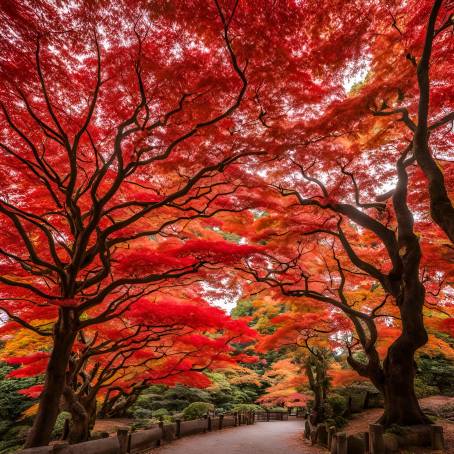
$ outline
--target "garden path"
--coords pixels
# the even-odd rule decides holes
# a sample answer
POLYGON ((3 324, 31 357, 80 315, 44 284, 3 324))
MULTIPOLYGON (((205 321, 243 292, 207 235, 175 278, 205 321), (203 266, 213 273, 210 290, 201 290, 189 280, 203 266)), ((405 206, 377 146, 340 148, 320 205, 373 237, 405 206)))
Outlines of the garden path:
POLYGON ((318 454, 324 451, 316 447, 312 447, 303 438, 304 420, 291 419, 286 421, 259 422, 253 425, 246 425, 214 432, 186 437, 182 438, 162 447, 151 450, 148 454, 246 454, 250 453, 259 454, 318 454))

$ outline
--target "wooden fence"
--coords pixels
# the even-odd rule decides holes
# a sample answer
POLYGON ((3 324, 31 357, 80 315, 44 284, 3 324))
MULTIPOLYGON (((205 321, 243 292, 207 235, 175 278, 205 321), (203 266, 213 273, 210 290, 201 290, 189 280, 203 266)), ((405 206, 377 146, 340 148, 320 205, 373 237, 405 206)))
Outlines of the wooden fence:
POLYGON ((389 433, 385 436, 383 426, 376 424, 369 424, 369 431, 352 434, 348 434, 345 432, 337 432, 334 426, 330 427, 326 424, 321 423, 316 426, 312 425, 308 419, 305 420, 305 438, 311 441, 312 445, 317 444, 328 449, 331 454, 386 454, 397 453, 412 447, 427 447, 440 452, 444 446, 443 427, 438 425, 406 427, 404 432, 400 435, 389 433))
POLYGON ((259 412, 255 412, 255 420, 258 421, 287 421, 289 416, 288 412, 284 412, 262 411, 257 411, 259 412))
POLYGON ((202 419, 186 421, 178 420, 174 423, 168 424, 161 423, 148 429, 132 432, 126 428, 117 430, 117 436, 93 440, 71 445, 66 442, 58 442, 52 445, 22 450, 19 454, 138 454, 148 452, 150 449, 172 441, 177 438, 195 434, 208 432, 248 424, 255 424, 255 416, 253 412, 237 413, 213 416, 209 415, 202 419))

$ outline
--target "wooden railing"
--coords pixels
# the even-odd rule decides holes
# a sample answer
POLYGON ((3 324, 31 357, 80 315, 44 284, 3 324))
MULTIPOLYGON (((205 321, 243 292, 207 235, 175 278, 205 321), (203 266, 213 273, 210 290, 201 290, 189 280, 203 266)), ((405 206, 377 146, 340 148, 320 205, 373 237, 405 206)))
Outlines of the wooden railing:
POLYGON ((288 412, 278 412, 268 411, 264 410, 266 411, 261 411, 255 412, 255 420, 258 421, 287 421, 289 416, 288 412))
POLYGON ((53 445, 26 449, 18 454, 138 454, 147 452, 152 448, 157 447, 181 437, 201 433, 209 432, 242 425, 250 425, 255 423, 255 416, 253 412, 243 412, 241 413, 230 413, 218 415, 208 415, 204 418, 189 421, 177 420, 173 423, 169 424, 160 423, 147 429, 134 432, 127 428, 119 429, 116 436, 87 441, 71 445, 67 442, 58 442, 53 445))

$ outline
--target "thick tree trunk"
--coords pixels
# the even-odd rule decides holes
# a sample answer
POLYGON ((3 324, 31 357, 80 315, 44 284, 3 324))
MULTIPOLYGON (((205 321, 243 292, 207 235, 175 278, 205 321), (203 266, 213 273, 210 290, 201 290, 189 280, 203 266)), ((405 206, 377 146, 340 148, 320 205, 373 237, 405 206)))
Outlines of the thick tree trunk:
POLYGON ((385 404, 385 410, 380 422, 386 427, 393 424, 402 425, 430 424, 430 420, 425 416, 420 407, 414 389, 414 381, 416 370, 416 365, 414 356, 417 349, 421 347, 427 342, 428 338, 424 325, 422 310, 425 295, 424 288, 419 282, 414 282, 412 286, 408 285, 407 291, 400 306, 400 310, 402 321, 402 334, 390 347, 383 365, 384 376, 383 389, 385 404))
POLYGON ((27 448, 47 445, 50 441, 53 428, 59 412, 60 402, 65 384, 66 375, 66 371, 75 336, 74 324, 69 319, 69 314, 62 311, 61 315, 55 327, 54 334, 54 345, 46 372, 46 376, 44 385, 44 389, 41 395, 37 414, 34 420, 34 423, 29 433, 25 446, 27 448))
POLYGON ((429 424, 430 420, 425 416, 421 409, 414 390, 415 365, 414 358, 414 352, 410 349, 403 348, 402 345, 394 344, 390 349, 384 364, 385 382, 383 389, 384 397, 384 413, 378 422, 387 427, 394 424, 404 426, 423 424, 429 424))

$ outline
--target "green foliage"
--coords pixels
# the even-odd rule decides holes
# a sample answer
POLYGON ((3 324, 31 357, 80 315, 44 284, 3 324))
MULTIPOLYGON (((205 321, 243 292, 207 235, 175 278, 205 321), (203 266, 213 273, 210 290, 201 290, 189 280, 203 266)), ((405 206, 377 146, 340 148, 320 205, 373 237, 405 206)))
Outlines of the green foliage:
POLYGON ((7 374, 13 370, 14 368, 0 361, 0 421, 14 421, 20 418, 21 414, 36 401, 18 393, 19 390, 30 387, 38 382, 37 378, 15 379, 6 378, 7 374))
POLYGON ((451 360, 442 355, 430 356, 426 354, 420 354, 417 360, 417 365, 418 367, 416 379, 417 393, 419 397, 424 397, 428 395, 439 394, 451 396, 454 396, 454 383, 452 379, 454 375, 454 361, 451 360))
POLYGON ((183 385, 179 385, 169 388, 163 385, 151 386, 141 394, 134 405, 133 405, 128 413, 136 419, 147 419, 172 414, 175 418, 175 413, 181 412, 190 404, 194 402, 203 402, 213 404, 216 409, 220 412, 231 411, 236 404, 251 404, 255 402, 260 394, 260 387, 254 384, 247 383, 243 383, 235 385, 230 383, 227 374, 220 372, 206 372, 213 385, 206 389, 193 388, 183 385))
POLYGON ((135 430, 147 429, 151 427, 152 425, 160 423, 159 422, 159 421, 152 418, 146 418, 144 419, 139 419, 135 420, 131 426, 132 429, 135 430))
POLYGON ((29 427, 28 423, 32 423, 27 419, 22 419, 22 413, 34 404, 35 400, 27 397, 18 393, 18 391, 36 384, 39 382, 39 378, 12 379, 6 378, 7 374, 15 369, 3 362, 0 362, 0 454, 12 452, 20 448, 25 440, 29 427))
POLYGON ((214 411, 214 405, 210 403, 204 402, 194 402, 189 405, 183 410, 183 419, 188 420, 198 419, 203 417, 210 411, 214 411))
POLYGON ((346 412, 348 403, 347 399, 343 395, 332 393, 334 394, 330 394, 325 403, 332 416, 336 417, 337 416, 342 416, 346 412))
POLYGON ((169 414, 168 410, 164 408, 160 408, 160 409, 153 411, 152 414, 153 417, 156 418, 162 417, 169 416, 169 414))
POLYGON ((149 419, 153 416, 153 412, 151 409, 147 408, 139 407, 135 407, 132 412, 132 414, 135 420, 140 420, 149 419))
POLYGON ((249 412, 258 411, 262 410, 262 407, 258 405, 254 404, 248 404, 240 403, 242 404, 237 404, 233 406, 232 406, 231 410, 234 412, 249 412))
POLYGON ((249 316, 253 316, 255 311, 252 300, 246 299, 242 300, 240 300, 232 310, 231 313, 232 318, 236 319, 242 317, 249 316))
POLYGON ((0 454, 9 454, 16 451, 20 450, 22 446, 25 441, 30 426, 26 425, 13 425, 15 426, 10 426, 8 430, 2 434, 0 441, 0 454))
POLYGON ((181 412, 189 403, 203 401, 210 401, 210 395, 207 391, 189 387, 182 385, 176 385, 175 387, 169 388, 162 386, 152 386, 141 394, 134 405, 130 410, 131 415, 138 419, 149 418, 154 417, 154 412, 163 409, 169 412, 181 412))
POLYGON ((64 428, 65 420, 71 418, 71 414, 68 412, 62 411, 58 416, 55 423, 52 434, 52 438, 54 439, 58 439, 62 436, 64 428))
POLYGON ((348 422, 348 420, 342 416, 334 416, 336 417, 326 419, 325 422, 327 423, 328 427, 334 426, 339 429, 345 426, 348 422))
POLYGON ((417 397, 420 398, 428 397, 434 395, 439 394, 439 388, 436 386, 432 386, 428 384, 422 379, 420 377, 416 377, 414 381, 414 385, 415 391, 417 397))
POLYGON ((286 413, 288 412, 287 408, 283 407, 272 407, 267 409, 269 410, 267 411, 273 412, 286 413))

